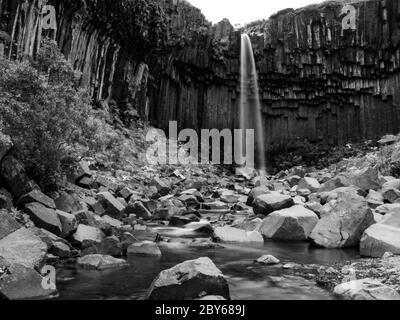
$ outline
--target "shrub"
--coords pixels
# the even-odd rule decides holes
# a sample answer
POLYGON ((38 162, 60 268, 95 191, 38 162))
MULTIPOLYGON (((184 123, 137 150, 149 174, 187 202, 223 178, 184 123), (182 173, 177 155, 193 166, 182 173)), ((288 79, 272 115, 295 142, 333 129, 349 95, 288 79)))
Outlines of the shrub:
POLYGON ((74 72, 58 49, 56 43, 45 39, 36 60, 32 62, 27 61, 18 63, 5 60, 0 60, 0 121, 0 130, 11 137, 15 147, 16 154, 23 163, 29 175, 45 190, 52 190, 58 186, 61 180, 63 172, 62 163, 68 159, 76 160, 86 152, 91 151, 96 143, 94 138, 99 127, 103 124, 101 120, 96 120, 90 105, 90 101, 87 92, 74 86, 74 72))

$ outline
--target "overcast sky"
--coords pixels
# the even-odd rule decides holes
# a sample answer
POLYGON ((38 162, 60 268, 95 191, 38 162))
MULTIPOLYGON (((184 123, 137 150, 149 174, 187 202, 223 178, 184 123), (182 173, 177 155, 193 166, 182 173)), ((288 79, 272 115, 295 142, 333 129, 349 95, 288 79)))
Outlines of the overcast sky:
POLYGON ((322 0, 187 0, 193 5, 202 10, 207 19, 214 23, 221 21, 224 18, 228 18, 233 25, 238 23, 242 24, 254 21, 260 19, 267 19, 273 14, 283 9, 290 8, 299 8, 310 4, 322 2, 322 0))

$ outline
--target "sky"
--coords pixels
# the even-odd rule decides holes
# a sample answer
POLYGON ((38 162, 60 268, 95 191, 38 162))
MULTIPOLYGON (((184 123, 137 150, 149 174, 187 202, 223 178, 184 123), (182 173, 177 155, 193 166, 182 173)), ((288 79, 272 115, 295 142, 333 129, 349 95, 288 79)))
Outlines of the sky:
POLYGON ((224 18, 228 18, 233 25, 238 24, 245 24, 260 19, 267 19, 273 14, 283 9, 290 8, 299 8, 311 4, 322 2, 322 0, 188 0, 191 4, 200 9, 209 21, 216 23, 220 21, 224 18))

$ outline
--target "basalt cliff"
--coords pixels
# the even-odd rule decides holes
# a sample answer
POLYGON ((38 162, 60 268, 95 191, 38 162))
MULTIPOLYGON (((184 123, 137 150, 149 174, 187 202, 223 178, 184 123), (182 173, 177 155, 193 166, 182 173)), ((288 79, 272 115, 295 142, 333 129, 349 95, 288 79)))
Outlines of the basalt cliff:
MULTIPOLYGON (((115 18, 115 6, 119 13, 129 9, 129 0, 124 0, 114 4, 110 1, 47 1, 56 8, 57 29, 41 31, 40 10, 43 0, 0 0, 0 54, 20 59, 36 53, 41 33, 54 38, 79 75, 80 84, 90 88, 93 99, 101 105, 116 104, 120 110, 133 106, 142 116, 155 121, 160 127, 168 128, 168 121, 177 120, 181 128, 236 128, 238 123, 240 44, 240 34, 245 31, 251 35, 259 74, 266 147, 288 145, 302 139, 333 144, 341 144, 353 141, 376 138, 388 133, 398 133, 400 124, 400 0, 355 1, 351 3, 355 10, 355 28, 342 30, 343 8, 349 1, 330 1, 296 10, 287 8, 266 20, 250 23, 241 30, 235 30, 226 19, 215 25, 208 22, 198 9, 185 2, 175 1, 153 1, 165 18, 166 27, 162 36, 165 43, 161 49, 152 53, 118 35, 124 34, 127 25, 89 18, 82 13, 90 3, 94 3, 110 16, 115 18)), ((129 21, 121 16, 119 21, 129 21)))

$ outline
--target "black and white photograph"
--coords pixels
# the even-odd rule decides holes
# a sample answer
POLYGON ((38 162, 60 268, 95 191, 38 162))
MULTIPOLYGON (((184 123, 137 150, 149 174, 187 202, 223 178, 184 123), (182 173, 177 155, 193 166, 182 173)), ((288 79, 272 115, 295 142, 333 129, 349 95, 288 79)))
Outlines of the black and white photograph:
MULTIPOLYGON (((52 303, 80 301, 125 301, 129 310, 142 303, 149 319, 243 319, 269 313, 267 306, 258 310, 247 304, 256 301, 309 301, 400 300, 400 0, 0 0, 0 300, 19 300, 52 303)), ((280 304, 280 310, 296 309, 280 304)), ((70 312, 67 305, 57 313, 70 312)))

